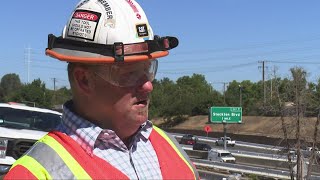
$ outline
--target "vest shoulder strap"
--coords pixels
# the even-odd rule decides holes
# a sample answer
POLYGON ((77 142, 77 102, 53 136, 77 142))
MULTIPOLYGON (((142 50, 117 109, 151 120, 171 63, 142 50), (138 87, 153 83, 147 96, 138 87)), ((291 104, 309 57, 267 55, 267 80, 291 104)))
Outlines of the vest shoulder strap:
POLYGON ((33 147, 28 150, 26 154, 15 162, 13 166, 20 165, 24 166, 27 169, 39 179, 92 179, 88 174, 82 167, 66 149, 54 138, 49 133, 38 141, 33 147))
MULTIPOLYGON (((163 158, 162 153, 165 157, 165 153, 170 153, 168 152, 163 152, 166 151, 171 151, 169 152, 174 153, 178 156, 177 160, 180 159, 186 166, 186 171, 188 170, 192 173, 193 177, 193 179, 200 179, 197 171, 195 167, 189 158, 189 157, 181 147, 180 145, 174 137, 168 133, 155 126, 153 126, 153 130, 150 139, 152 144, 153 144, 157 154, 163 158), (163 148, 165 145, 166 142, 171 148, 163 148), (160 149, 157 143, 161 144, 159 143, 163 142, 160 149), (157 138, 157 140, 153 142, 152 139, 157 138), (161 137, 161 139, 158 138, 161 137)), ((180 175, 184 175, 189 174, 186 172, 179 172, 183 174, 180 175)), ((168 159, 167 166, 170 162, 171 164, 170 159, 168 159)), ((161 164, 162 159, 158 158, 161 164)), ((177 173, 176 171, 175 174, 170 174, 172 175, 176 175, 177 173)), ((170 157, 170 158, 174 158, 172 157, 174 156, 170 157)))

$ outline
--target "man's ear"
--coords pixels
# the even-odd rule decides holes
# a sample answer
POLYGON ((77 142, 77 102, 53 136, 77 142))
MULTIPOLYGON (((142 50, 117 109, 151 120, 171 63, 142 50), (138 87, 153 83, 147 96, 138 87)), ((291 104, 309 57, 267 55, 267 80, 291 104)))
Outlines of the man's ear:
POLYGON ((77 89, 83 93, 88 95, 92 91, 90 81, 92 79, 90 75, 90 71, 86 68, 84 67, 78 66, 74 68, 73 73, 75 84, 77 87, 77 89))

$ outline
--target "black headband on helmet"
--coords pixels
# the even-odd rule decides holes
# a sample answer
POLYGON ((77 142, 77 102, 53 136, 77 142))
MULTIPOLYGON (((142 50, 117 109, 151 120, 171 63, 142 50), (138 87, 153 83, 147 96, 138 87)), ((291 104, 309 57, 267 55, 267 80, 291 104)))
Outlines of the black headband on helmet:
POLYGON ((166 51, 174 48, 178 46, 179 42, 176 37, 166 36, 164 37, 154 36, 154 40, 145 40, 144 42, 138 43, 124 44, 121 42, 116 42, 112 45, 108 45, 79 41, 70 39, 66 39, 61 37, 57 37, 52 34, 48 34, 48 45, 47 49, 51 50, 52 49, 57 48, 80 51, 98 54, 105 56, 110 56, 115 58, 115 61, 124 61, 124 56, 150 54, 154 52, 161 51, 166 51))

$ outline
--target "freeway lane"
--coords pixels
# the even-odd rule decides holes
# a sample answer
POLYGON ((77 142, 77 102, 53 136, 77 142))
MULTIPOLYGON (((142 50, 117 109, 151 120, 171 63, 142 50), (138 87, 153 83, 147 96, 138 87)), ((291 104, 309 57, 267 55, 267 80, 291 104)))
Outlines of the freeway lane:
MULTIPOLYGON (((252 151, 254 148, 254 152, 264 153, 275 154, 273 153, 278 153, 282 148, 278 146, 272 146, 268 145, 251 143, 247 142, 236 141, 236 143, 235 147, 228 147, 227 146, 228 150, 235 148, 238 150, 247 151, 252 151)), ((198 137, 200 142, 204 142, 214 147, 216 146, 215 143, 217 139, 218 138, 213 138, 200 136, 196 136, 198 137)), ((179 141, 183 135, 184 134, 173 133, 169 133, 171 134, 179 141)), ((217 148, 224 148, 221 146, 217 146, 217 148)))
MULTIPOLYGON (((242 142, 237 141, 235 147, 228 147, 228 149, 236 158, 237 165, 244 165, 249 166, 255 168, 262 168, 271 170, 282 171, 288 171, 287 155, 280 151, 281 147, 272 146, 268 145, 264 145, 252 143, 242 142)), ((202 152, 198 153, 197 151, 192 151, 192 146, 186 145, 182 145, 183 148, 187 153, 191 157, 199 159, 206 159, 208 153, 202 152)), ((211 145, 214 149, 223 149, 223 147, 215 145, 215 138, 211 138, 198 136, 200 142, 204 142, 211 145)), ((318 177, 320 172, 320 168, 318 165, 314 165, 312 170, 313 174, 318 177)), ((173 134, 178 141, 183 136, 180 134, 173 134)))
MULTIPOLYGON (((282 146, 274 146, 262 144, 250 143, 251 142, 236 141, 236 147, 229 147, 228 145, 227 149, 230 150, 234 149, 242 151, 252 151, 258 153, 272 154, 277 155, 275 154, 287 156, 282 146)), ((222 146, 216 146, 215 143, 217 139, 217 138, 206 137, 200 136, 196 136, 198 137, 200 142, 204 142, 212 146, 212 147, 223 148, 222 146)), ((183 135, 184 134, 174 133, 169 133, 171 134, 179 141, 183 135)), ((310 152, 306 151, 307 150, 302 150, 302 154, 303 153, 306 158, 310 152)))
MULTIPOLYGON (((208 167, 209 168, 218 169, 222 171, 226 171, 233 172, 250 174, 254 174, 267 177, 271 177, 283 179, 290 179, 289 173, 288 171, 271 169, 262 167, 256 167, 245 165, 226 163, 216 162, 212 162, 207 160, 193 159, 191 159, 196 166, 208 167)), ((319 180, 320 176, 312 175, 310 179, 313 180, 319 180)))

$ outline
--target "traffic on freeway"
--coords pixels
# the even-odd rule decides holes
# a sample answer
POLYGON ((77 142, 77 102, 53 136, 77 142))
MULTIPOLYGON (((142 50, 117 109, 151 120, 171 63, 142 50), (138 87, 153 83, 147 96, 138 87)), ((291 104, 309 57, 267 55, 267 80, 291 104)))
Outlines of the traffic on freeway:
MULTIPOLYGON (((182 148, 186 151, 196 165, 199 166, 212 167, 210 168, 215 169, 226 170, 231 172, 246 173, 250 173, 263 176, 267 176, 275 178, 288 179, 289 177, 287 154, 283 153, 283 148, 279 146, 274 146, 237 141, 236 145, 234 147, 230 146, 226 150, 232 154, 235 159, 234 163, 226 163, 222 160, 215 159, 214 161, 210 161, 208 157, 211 151, 199 150, 195 150, 193 145, 181 144, 182 148)), ((194 136, 198 143, 206 144, 212 148, 210 149, 223 150, 222 146, 216 145, 217 138, 204 137, 200 136, 194 136)), ((312 171, 313 176, 311 177, 314 179, 320 179, 320 167, 317 165, 313 165, 312 171)), ((173 133, 172 134, 178 141, 183 135, 183 134, 173 133)), ((292 154, 292 163, 295 164, 296 158, 295 154, 292 154)))

